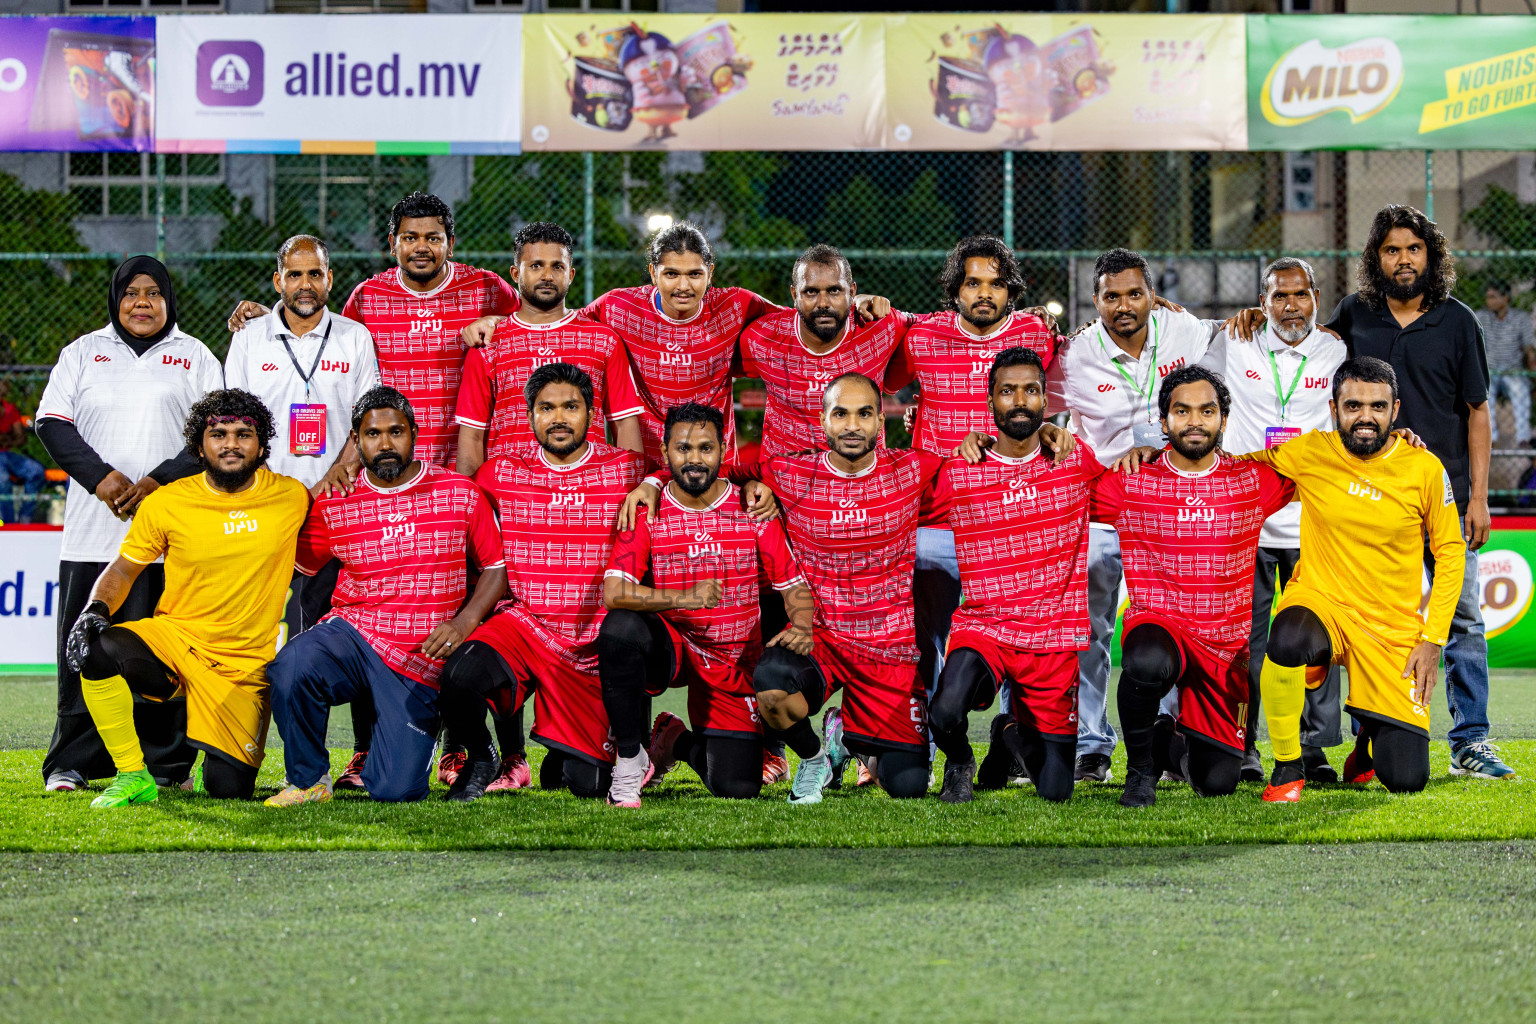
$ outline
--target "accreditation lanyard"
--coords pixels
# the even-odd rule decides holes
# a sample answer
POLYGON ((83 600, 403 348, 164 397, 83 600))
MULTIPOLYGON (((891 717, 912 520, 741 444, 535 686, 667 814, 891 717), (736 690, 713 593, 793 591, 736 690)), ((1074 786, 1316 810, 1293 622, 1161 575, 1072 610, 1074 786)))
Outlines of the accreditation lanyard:
MULTIPOLYGON (((1111 357, 1110 362, 1126 382, 1131 391, 1144 402, 1148 422, 1152 422, 1152 405, 1153 385, 1157 371, 1157 357, 1158 347, 1157 322, 1155 318, 1149 316, 1149 327, 1152 337, 1152 351, 1151 360, 1144 385, 1138 385, 1135 379, 1120 363, 1117 358, 1111 357)), ((1103 335, 1102 323, 1100 329, 1100 343, 1104 351, 1108 354, 1108 344, 1103 335)))
POLYGON ((334 324, 334 318, 328 323, 316 356, 308 373, 304 372, 289 343, 287 335, 280 336, 292 364, 296 372, 305 385, 307 399, 310 393, 312 380, 319 366, 334 324))
POLYGON ((1279 405, 1279 416, 1282 424, 1286 423, 1288 405, 1303 375, 1307 359, 1307 355, 1301 355, 1300 364, 1288 389, 1282 391, 1279 372, 1273 349, 1265 349, 1272 369, 1273 381, 1279 405))

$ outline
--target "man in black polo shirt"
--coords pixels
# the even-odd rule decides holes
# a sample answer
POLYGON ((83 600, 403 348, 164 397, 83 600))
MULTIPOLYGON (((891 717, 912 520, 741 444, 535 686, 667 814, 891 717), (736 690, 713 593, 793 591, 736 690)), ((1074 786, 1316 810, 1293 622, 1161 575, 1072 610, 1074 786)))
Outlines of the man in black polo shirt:
MULTIPOLYGON (((1491 522, 1488 501, 1488 481, 1491 440, 1488 368, 1481 329, 1471 309, 1449 295, 1455 280, 1454 259, 1441 232, 1422 212, 1407 206, 1389 205, 1377 213, 1358 265, 1359 290, 1340 301, 1327 325, 1344 337, 1351 357, 1379 357, 1394 367, 1401 391, 1401 408, 1397 423, 1417 433, 1443 464, 1452 486, 1468 547, 1463 586, 1445 651, 1447 700, 1455 723, 1448 734, 1452 749, 1452 773, 1492 778, 1514 777, 1488 740, 1488 684, 1487 647, 1479 599, 1477 550, 1487 542, 1491 522)), ((1426 546, 1426 563, 1434 564, 1426 546)))

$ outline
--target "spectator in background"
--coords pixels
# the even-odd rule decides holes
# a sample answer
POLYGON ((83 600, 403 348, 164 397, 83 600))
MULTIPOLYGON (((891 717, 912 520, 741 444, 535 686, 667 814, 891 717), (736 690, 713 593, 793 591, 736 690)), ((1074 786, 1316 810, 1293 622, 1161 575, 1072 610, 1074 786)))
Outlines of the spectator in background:
MULTIPOLYGON (((85 705, 78 673, 70 669, 63 652, 70 629, 85 607, 97 578, 116 557, 140 501, 160 486, 202 471, 182 433, 191 407, 207 392, 224 386, 221 364, 202 342, 181 332, 176 323, 176 300, 167 268, 151 256, 133 256, 114 270, 109 286, 108 325, 65 346, 52 369, 36 415, 36 432, 53 459, 70 476, 62 537, 58 603, 58 695, 56 727, 42 766, 47 791, 72 791, 84 788, 88 779, 115 776, 116 769, 85 705)), ((169 784, 186 779, 196 753, 185 741, 185 702, 135 702, 134 719, 151 775, 169 784)), ((111 621, 115 623, 151 617, 165 587, 164 568, 158 562, 141 573, 111 621)))
POLYGON ((45 483, 46 473, 44 466, 20 450, 26 442, 25 419, 16 405, 10 401, 10 379, 0 377, 0 523, 32 523, 38 496, 45 483), (23 487, 23 494, 19 502, 12 504, 12 486, 17 483, 23 487))
MULTIPOLYGON (((1516 446, 1527 447, 1531 438, 1531 380, 1520 373, 1536 355, 1536 340, 1531 315, 1510 305, 1510 285, 1500 280, 1492 280, 1485 290, 1485 308, 1474 314, 1483 332, 1491 381, 1490 400, 1496 401, 1501 397, 1510 402, 1516 446)), ((1491 435, 1494 442, 1500 440, 1497 412, 1491 415, 1491 435)))

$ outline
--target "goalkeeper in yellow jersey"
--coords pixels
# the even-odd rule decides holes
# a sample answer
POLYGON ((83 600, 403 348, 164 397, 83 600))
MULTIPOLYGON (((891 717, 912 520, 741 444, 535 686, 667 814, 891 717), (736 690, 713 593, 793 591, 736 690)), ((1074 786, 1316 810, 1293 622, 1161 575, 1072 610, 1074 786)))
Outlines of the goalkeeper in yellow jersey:
POLYGON ((1263 800, 1284 803, 1299 801, 1303 783, 1299 730, 1306 686, 1320 684, 1330 663, 1343 664, 1350 680, 1346 708, 1362 725, 1355 747, 1345 763, 1345 782, 1364 784, 1376 776, 1392 792, 1418 792, 1428 783, 1429 702, 1461 587, 1465 549, 1451 483, 1437 457, 1390 433, 1398 410, 1398 385, 1391 365, 1371 357, 1343 362, 1334 375, 1331 407, 1337 431, 1314 431, 1244 457, 1265 463, 1294 481, 1302 507, 1300 564, 1278 607, 1261 676, 1261 693, 1276 764, 1263 800), (1435 560, 1434 582, 1426 615, 1419 614, 1426 537, 1435 560))
POLYGON ((264 468, 274 431, 271 414, 257 397, 239 389, 210 392, 191 407, 184 433, 187 450, 199 458, 204 472, 161 487, 142 501, 116 560, 103 571, 66 642, 66 658, 81 675, 84 701, 117 768, 117 777, 91 806, 109 808, 156 800, 158 790, 146 767, 133 717, 134 693, 156 701, 186 696, 188 741, 205 753, 197 787, 212 797, 252 797, 271 712, 265 665, 273 659, 293 566, 298 532, 307 517, 309 496, 302 483, 264 468), (164 556, 166 587, 152 617, 112 626, 108 622, 145 566, 164 556))

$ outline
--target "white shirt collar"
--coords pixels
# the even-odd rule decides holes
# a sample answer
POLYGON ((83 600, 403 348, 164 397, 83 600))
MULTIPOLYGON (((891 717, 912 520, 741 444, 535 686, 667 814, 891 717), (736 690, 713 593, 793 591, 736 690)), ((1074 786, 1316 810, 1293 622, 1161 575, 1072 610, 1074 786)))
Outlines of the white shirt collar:
POLYGON ((406 283, 403 270, 397 267, 395 271, 397 282, 402 289, 410 296, 423 299, 434 297, 445 289, 453 282, 456 272, 456 265, 452 260, 447 261, 448 273, 441 283, 428 291, 422 292, 414 290, 406 283))
POLYGON ((303 336, 296 335, 282 317, 281 312, 284 308, 283 302, 279 301, 268 315, 271 317, 271 337, 275 338, 285 336, 299 340, 312 336, 324 337, 326 331, 331 325, 332 314, 328 307, 323 310, 322 316, 313 329, 303 336))
POLYGON ((369 479, 365 470, 359 474, 359 481, 369 489, 381 495, 390 495, 402 492, 416 486, 427 478, 430 472, 429 463, 421 462, 420 467, 415 476, 408 481, 388 487, 381 487, 376 485, 369 479))
POLYGON ((1198 479, 1209 475, 1220 466, 1220 456, 1215 460, 1210 467, 1202 471, 1192 472, 1180 470, 1173 466, 1169 460, 1168 454, 1165 450, 1161 457, 1162 463, 1168 470, 1181 477, 1189 479, 1198 479))
POLYGON ((651 308, 665 324, 680 326, 693 322, 703 313, 708 293, 708 288, 700 299, 694 314, 684 319, 675 319, 667 315, 663 310, 659 291, 653 288, 651 299, 651 308))
POLYGON ((546 468, 559 472, 567 472, 572 471, 584 465, 591 459, 594 450, 592 444, 588 442, 586 450, 580 458, 570 464, 557 464, 552 462, 546 450, 535 442, 538 456, 546 468))
POLYGON ((874 471, 879 461, 878 450, 869 467, 855 473, 846 473, 837 469, 830 463, 829 452, 822 452, 822 460, 824 467, 840 478, 847 479, 856 479, 864 476, 874 471))
POLYGON ((516 311, 511 316, 516 325, 521 328, 534 331, 543 331, 552 330, 567 325, 578 316, 579 310, 568 310, 564 316, 556 321, 538 324, 529 323, 518 316, 516 311))
POLYGON ((1042 448, 1037 447, 1034 451, 1024 457, 1007 457, 992 449, 988 449, 986 453, 988 457, 1007 465, 1023 465, 1034 461, 1040 457, 1042 448))
POLYGON ((672 506, 684 513, 693 514, 712 512, 721 507, 732 494, 733 488, 728 485, 721 494, 714 502, 702 509, 690 507, 680 502, 672 493, 670 485, 663 489, 663 498, 672 506))
POLYGON ((1015 318, 1019 315, 1017 311, 1011 311, 1006 319, 987 335, 979 335, 967 328, 965 320, 957 311, 953 314, 955 327, 963 335, 969 339, 980 341, 988 341, 1009 330, 1013 326, 1015 318))

